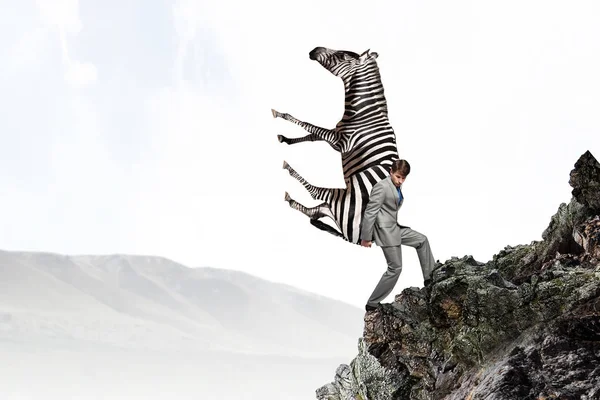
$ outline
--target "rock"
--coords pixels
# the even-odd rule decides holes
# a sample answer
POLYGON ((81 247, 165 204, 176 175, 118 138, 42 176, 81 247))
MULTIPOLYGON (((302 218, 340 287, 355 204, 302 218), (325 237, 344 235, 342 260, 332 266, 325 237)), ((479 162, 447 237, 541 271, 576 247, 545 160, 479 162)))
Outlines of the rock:
POLYGON ((575 168, 571 171, 569 183, 573 187, 572 194, 579 203, 590 209, 589 211, 592 215, 600 213, 600 164, 589 151, 586 151, 575 164, 575 168))
POLYGON ((337 370, 334 382, 317 389, 316 394, 318 400, 386 400, 394 397, 402 377, 392 370, 388 370, 381 366, 377 359, 367 351, 367 347, 363 338, 360 338, 358 347, 359 353, 349 366, 344 364, 340 365, 337 370))
POLYGON ((318 400, 477 399, 600 399, 600 164, 587 152, 576 162, 570 181, 573 188, 573 197, 569 204, 562 204, 544 232, 542 241, 513 247, 507 246, 485 264, 477 261, 470 256, 452 258, 434 269, 431 289, 406 288, 393 302, 365 315, 364 337, 359 340, 359 355, 348 365, 339 366, 334 382, 317 389, 318 400))
POLYGON ((582 225, 577 227, 574 231, 574 239, 583 250, 585 254, 596 261, 600 260, 600 216, 596 215, 597 216, 587 219, 582 225))

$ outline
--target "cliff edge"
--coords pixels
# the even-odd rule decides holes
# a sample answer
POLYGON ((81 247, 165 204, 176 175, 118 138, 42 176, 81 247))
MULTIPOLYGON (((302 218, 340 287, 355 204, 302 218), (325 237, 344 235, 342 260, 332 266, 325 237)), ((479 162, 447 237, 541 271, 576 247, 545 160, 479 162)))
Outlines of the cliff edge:
POLYGON ((367 400, 440 399, 449 400, 600 399, 600 165, 589 151, 579 158, 570 174, 573 199, 567 204, 561 204, 542 235, 543 240, 513 247, 507 246, 486 263, 478 262, 471 257, 453 258, 438 266, 433 273, 431 286, 427 288, 406 288, 393 302, 366 314, 363 337, 359 339, 358 354, 350 363, 338 366, 334 381, 316 390, 317 400, 367 400))

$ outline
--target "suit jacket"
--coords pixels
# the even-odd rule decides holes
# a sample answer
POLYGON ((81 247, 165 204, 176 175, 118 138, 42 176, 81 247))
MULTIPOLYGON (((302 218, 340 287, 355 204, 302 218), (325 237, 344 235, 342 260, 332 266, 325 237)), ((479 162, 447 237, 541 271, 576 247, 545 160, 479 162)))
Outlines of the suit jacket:
POLYGON ((399 198, 397 188, 393 183, 389 175, 374 185, 371 191, 368 203, 361 222, 361 239, 374 241, 379 246, 397 246, 401 244, 401 235, 400 228, 403 227, 397 223, 397 214, 403 203, 404 199, 398 203, 399 198))

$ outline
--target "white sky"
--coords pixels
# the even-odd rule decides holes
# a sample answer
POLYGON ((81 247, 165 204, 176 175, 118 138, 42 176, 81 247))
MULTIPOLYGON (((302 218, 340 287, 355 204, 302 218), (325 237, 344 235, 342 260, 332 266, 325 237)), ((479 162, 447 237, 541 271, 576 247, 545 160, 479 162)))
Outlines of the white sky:
MULTIPOLYGON (((312 184, 333 187, 343 185, 340 158, 326 143, 278 144, 275 135, 304 136, 303 129, 271 116, 271 107, 322 127, 333 127, 343 112, 343 83, 307 57, 316 45, 360 53, 368 48, 376 51, 401 157, 408 159, 413 169, 402 190, 406 198, 398 220, 429 236, 435 258, 441 261, 470 254, 484 263, 505 246, 537 241, 561 202, 570 201, 569 173, 578 157, 587 150, 600 157, 600 3, 593 1, 378 1, 366 2, 196 1, 0 1, 0 54, 3 60, 0 79, 0 249, 83 254, 119 253, 160 255, 193 267, 204 266, 241 270, 273 281, 282 282, 362 307, 386 267, 381 249, 353 246, 311 226, 307 218, 286 205, 284 191, 308 207, 317 204, 281 167, 284 159, 312 184)), ((423 283, 414 249, 404 248, 405 268, 389 301, 405 287, 423 283)))

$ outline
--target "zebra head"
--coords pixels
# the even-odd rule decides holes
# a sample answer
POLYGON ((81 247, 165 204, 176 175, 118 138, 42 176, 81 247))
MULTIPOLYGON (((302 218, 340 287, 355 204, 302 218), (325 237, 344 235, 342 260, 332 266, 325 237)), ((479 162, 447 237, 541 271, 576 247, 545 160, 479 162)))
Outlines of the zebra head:
POLYGON ((379 55, 375 52, 371 52, 370 49, 365 51, 360 55, 350 51, 329 49, 322 47, 317 47, 309 53, 309 58, 318 62, 326 69, 334 75, 343 79, 352 76, 357 70, 367 68, 369 64, 375 60, 379 55))

